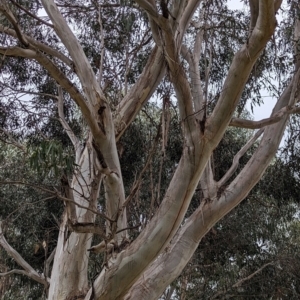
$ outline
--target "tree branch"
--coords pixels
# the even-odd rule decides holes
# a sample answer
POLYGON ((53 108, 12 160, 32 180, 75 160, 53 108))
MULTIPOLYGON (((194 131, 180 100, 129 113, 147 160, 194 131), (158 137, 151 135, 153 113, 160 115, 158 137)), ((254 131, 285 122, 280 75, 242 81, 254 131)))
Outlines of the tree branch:
POLYGON ((270 262, 265 264, 260 268, 248 276, 240 280, 231 287, 235 288, 240 287, 244 282, 249 280, 259 273, 260 272, 265 268, 268 266, 273 265, 274 265, 274 262, 270 262))
POLYGON ((62 196, 57 192, 59 191, 54 191, 41 187, 42 186, 26 183, 19 181, 0 181, 0 185, 7 184, 20 185, 24 185, 29 186, 33 188, 38 189, 56 196, 59 199, 66 202, 69 202, 75 205, 80 208, 90 211, 97 215, 98 215, 111 222, 115 222, 116 221, 112 219, 106 216, 106 215, 88 207, 80 204, 71 199, 62 196))
MULTIPOLYGON (((48 277, 49 273, 48 275, 50 269, 50 265, 54 258, 56 251, 56 246, 53 251, 52 251, 50 255, 45 262, 45 268, 44 266, 45 270, 44 273, 45 277, 48 277)), ((59 227, 59 224, 58 225, 59 227)))
POLYGON ((52 28, 53 28, 55 27, 51 24, 45 21, 41 18, 40 18, 37 16, 33 14, 21 5, 16 2, 13 0, 8 0, 23 11, 30 16, 39 22, 41 22, 43 24, 52 28))
MULTIPOLYGON (((168 247, 168 251, 163 252, 156 260, 151 263, 141 277, 135 283, 132 288, 126 294, 135 299, 143 298, 145 300, 158 298, 163 292, 167 284, 169 284, 178 277, 192 256, 202 238, 212 227, 219 220, 243 200, 254 186, 259 180, 275 154, 286 126, 287 116, 277 123, 265 129, 265 133, 258 149, 240 173, 224 191, 219 196, 219 198, 210 199, 210 201, 202 202, 195 212, 186 220, 184 225, 178 230, 168 247)), ((282 106, 288 105, 290 98, 296 99, 292 94, 292 89, 295 81, 293 80, 283 93, 278 102, 275 109, 279 110, 282 106)), ((295 79, 299 75, 295 74, 295 79)))
POLYGON ((254 64, 274 32, 276 23, 275 22, 274 0, 266 0, 264 1, 260 1, 260 8, 258 24, 254 29, 248 41, 235 55, 224 83, 223 88, 217 103, 210 117, 207 121, 208 136, 214 136, 214 140, 223 135, 230 121, 241 96, 243 90, 248 79, 254 64))
POLYGON ((173 35, 169 20, 164 18, 160 18, 160 23, 162 27, 162 34, 164 41, 164 48, 165 58, 168 64, 171 80, 175 90, 178 103, 179 111, 181 119, 183 122, 184 131, 186 139, 187 145, 194 147, 199 144, 199 131, 198 133, 199 126, 196 121, 193 107, 191 89, 184 70, 182 65, 179 59, 179 54, 180 48, 176 47, 176 44, 173 35), (197 137, 193 135, 197 135, 197 137))
POLYGON ((8 7, 8 6, 4 4, 0 4, 0 11, 2 11, 2 12, 13 26, 15 30, 17 36, 20 42, 26 47, 30 46, 29 45, 29 43, 27 40, 25 34, 24 36, 18 24, 18 22, 15 17, 11 11, 8 7))
POLYGON ((101 86, 103 73, 103 66, 105 51, 104 37, 104 33, 102 21, 101 12, 101 6, 100 4, 98 11, 98 21, 100 28, 101 42, 100 47, 101 55, 99 67, 99 74, 98 81, 100 86, 101 86))
POLYGON ((188 0, 186 5, 182 14, 182 16, 179 21, 179 25, 177 30, 179 34, 179 37, 177 42, 177 46, 179 47, 181 46, 183 37, 194 14, 197 8, 203 0, 188 0))
POLYGON ((231 123, 230 121, 229 126, 244 128, 253 129, 257 129, 262 128, 266 126, 271 125, 280 121, 285 115, 290 114, 296 113, 300 113, 300 107, 294 107, 286 106, 274 114, 269 118, 264 119, 257 121, 248 120, 237 118, 232 118, 231 123))
POLYGON ((156 8, 155 3, 155 1, 147 0, 135 0, 135 2, 139 4, 139 6, 145 10, 151 17, 156 19, 157 17, 158 19, 159 15, 156 8))
MULTIPOLYGON (((30 44, 30 49, 34 50, 36 50, 36 48, 50 55, 59 59, 70 67, 74 66, 73 62, 66 56, 62 53, 38 41, 37 41, 29 36, 24 34, 27 40, 30 44), (34 46, 34 49, 33 48, 32 46, 34 46)), ((17 35, 15 30, 6 27, 0 24, 0 32, 6 33, 7 34, 13 37, 17 38, 17 35)))
POLYGON ((0 245, 6 250, 7 254, 13 258, 24 270, 13 270, 9 272, 5 273, 1 273, 0 275, 5 276, 14 273, 25 275, 34 280, 44 285, 48 285, 48 280, 46 280, 31 267, 22 257, 15 249, 10 246, 6 240, 2 231, 2 223, 0 220, 0 245))
POLYGON ((115 120, 116 140, 118 141, 122 135, 134 119, 138 113, 144 105, 149 99, 161 81, 164 75, 166 70, 166 66, 163 62, 164 58, 161 49, 155 46, 151 53, 147 62, 140 76, 128 93, 123 99, 118 106, 115 116, 115 120))
POLYGON ((255 142, 262 134, 264 131, 264 129, 260 129, 262 130, 257 131, 251 139, 240 149, 238 153, 234 156, 232 164, 230 168, 222 178, 218 181, 217 185, 220 187, 222 187, 230 178, 233 175, 237 168, 238 167, 240 158, 246 153, 255 142))
POLYGON ((35 58, 36 56, 36 55, 35 51, 28 49, 21 48, 16 46, 12 46, 14 47, 0 47, 0 55, 1 53, 4 57, 7 56, 12 56, 30 58, 35 58))
POLYGON ((264 1, 259 1, 259 11, 256 24, 255 27, 259 31, 266 32, 271 31, 272 33, 274 27, 276 23, 275 14, 274 0, 266 0, 264 1))
POLYGON ((26 147, 14 139, 10 133, 6 130, 1 127, 0 128, 0 132, 2 132, 9 138, 10 142, 6 142, 6 141, 1 139, 3 142, 11 144, 18 148, 24 152, 26 152, 26 147))
POLYGON ((94 115, 93 117, 92 109, 83 96, 77 88, 60 70, 52 61, 40 52, 37 52, 33 58, 39 62, 50 74, 59 84, 63 88, 69 93, 72 98, 80 108, 83 115, 90 128, 94 135, 103 136, 96 121, 94 115))
POLYGON ((58 110, 59 118, 60 122, 65 130, 73 145, 75 152, 76 155, 75 162, 77 164, 79 163, 81 152, 80 142, 79 140, 74 133, 67 122, 66 122, 63 109, 63 94, 62 89, 60 85, 57 85, 58 91, 58 98, 57 96, 58 104, 58 110))
POLYGON ((91 105, 92 105, 98 110, 100 106, 105 106, 106 100, 104 95, 97 81, 96 77, 88 60, 78 40, 73 33, 65 20, 59 11, 56 5, 53 0, 41 0, 44 7, 54 26, 55 31, 69 52, 72 58, 77 71, 77 74, 81 82, 84 91, 91 105))
POLYGON ((249 0, 250 12, 251 17, 250 20, 250 30, 249 37, 256 24, 259 12, 259 0, 249 0))
MULTIPOLYGON (((240 280, 234 284, 233 284, 231 288, 237 288, 241 286, 244 282, 249 280, 259 273, 260 272, 265 268, 268 266, 273 265, 274 265, 274 262, 270 262, 265 264, 260 268, 248 276, 240 280)), ((218 297, 227 293, 229 289, 224 290, 226 291, 220 291, 213 295, 211 299, 217 299, 218 297)))

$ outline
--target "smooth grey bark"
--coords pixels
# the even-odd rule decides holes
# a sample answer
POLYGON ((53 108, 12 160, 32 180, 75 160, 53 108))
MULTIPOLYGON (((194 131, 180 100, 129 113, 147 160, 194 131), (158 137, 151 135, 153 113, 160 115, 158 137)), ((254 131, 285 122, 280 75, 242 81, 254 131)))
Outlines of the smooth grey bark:
MULTIPOLYGON (((203 200, 202 205, 186 220, 184 225, 178 231, 167 250, 159 258, 153 262, 140 279, 136 283, 128 293, 125 299, 157 299, 164 291, 166 287, 180 275, 187 262, 189 261, 203 237, 219 220, 243 200, 260 179, 276 152, 281 141, 288 117, 287 116, 279 122, 265 129, 265 132, 259 147, 240 173, 224 191, 219 198, 216 193, 208 200, 203 200)), ((298 83, 300 71, 294 77, 298 80, 293 80, 283 93, 274 109, 273 114, 281 108, 289 104, 291 100, 292 91, 293 86, 298 83)), ((202 187, 208 189, 208 187, 204 186, 202 187)))
MULTIPOLYGON (((27 48, 17 47, 5 48, 0 46, 0 53, 7 55, 34 59, 42 65, 57 82, 59 86, 59 113, 63 128, 67 131, 74 146, 79 167, 75 172, 68 191, 68 197, 74 201, 68 202, 63 216, 50 280, 49 299, 67 299, 74 297, 101 299, 156 299, 173 280, 178 276, 193 254, 201 239, 215 223, 238 204, 248 193, 260 178, 274 155, 280 141, 286 122, 287 114, 277 115, 283 107, 294 104, 290 101, 295 85, 299 79, 299 74, 285 92, 275 108, 272 122, 264 123, 273 125, 266 128, 259 148, 242 171, 218 197, 218 189, 223 182, 215 182, 213 178, 210 163, 211 154, 222 138, 227 127, 235 121, 232 117, 253 66, 274 32, 276 22, 275 13, 282 1, 251 1, 251 31, 248 41, 234 57, 218 101, 211 115, 203 120, 203 114, 197 115, 197 111, 202 108, 204 103, 199 70, 197 64, 200 58, 202 34, 199 30, 192 54, 186 47, 182 47, 183 37, 201 0, 181 1, 173 1, 171 15, 166 10, 160 15, 154 1, 140 0, 136 1, 147 13, 151 26, 153 38, 156 44, 140 77, 120 103, 113 118, 108 102, 86 57, 78 41, 59 11, 53 0, 42 0, 43 5, 53 24, 54 29, 71 57, 83 89, 81 93, 46 54, 52 55, 69 65, 71 61, 59 52, 48 48, 44 45, 23 34, 17 23, 8 13, 14 25, 14 30, 0 27, 1 31, 18 38, 27 48), (101 183, 105 191, 107 215, 113 225, 107 224, 107 238, 110 244, 120 244, 126 236, 126 230, 116 235, 117 230, 124 229, 127 225, 124 188, 116 144, 142 107, 149 99, 164 76, 167 69, 176 94, 181 121, 184 140, 182 156, 165 195, 157 212, 147 226, 133 242, 124 250, 112 256, 90 288, 87 281, 88 251, 91 247, 92 232, 73 232, 68 235, 70 221, 76 223, 84 222, 93 223, 96 217, 91 210, 95 211, 101 183), (78 142, 65 122, 62 110, 62 87, 78 105, 88 125, 90 132, 88 141, 81 154, 78 150, 78 142), (184 217, 198 183, 207 190, 207 198, 183 225, 184 217), (190 83, 181 62, 180 52, 184 54, 190 66, 190 83), (278 124, 273 123, 276 115, 278 124), (199 119, 204 123, 199 125, 199 119)), ((222 181, 228 181, 231 170, 222 181)), ((104 242, 98 246, 102 252, 104 242)))

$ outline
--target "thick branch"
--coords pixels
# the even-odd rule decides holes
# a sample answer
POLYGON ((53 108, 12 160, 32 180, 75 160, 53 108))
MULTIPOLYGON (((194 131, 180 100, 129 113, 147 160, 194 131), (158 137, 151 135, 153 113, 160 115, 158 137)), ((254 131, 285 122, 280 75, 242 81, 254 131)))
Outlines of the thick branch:
POLYGON ((105 97, 97 81, 96 77, 88 60, 79 42, 69 27, 66 21, 61 14, 53 0, 41 0, 42 3, 54 26, 55 31, 69 52, 72 58, 74 63, 77 70, 78 77, 79 77, 83 87, 83 89, 90 103, 98 109, 106 103, 105 97))
POLYGON ((36 55, 35 51, 28 49, 21 48, 16 46, 12 47, 0 47, 0 55, 1 53, 4 57, 7 56, 12 56, 30 58, 35 58, 36 56, 36 55))
MULTIPOLYGON (((22 257, 15 249, 10 246, 6 240, 2 231, 2 222, 0 222, 0 245, 6 250, 7 254, 11 256, 24 270, 13 270, 7 273, 16 273, 28 276, 30 278, 42 284, 47 285, 47 280, 46 280, 31 267, 22 257)), ((10 275, 6 273, 5 273, 3 274, 10 275)))
POLYGON ((179 37, 177 41, 177 46, 179 47, 181 46, 183 37, 197 8, 203 0, 192 0, 188 1, 181 18, 179 22, 178 30, 179 36, 179 37))
MULTIPOLYGON (((28 36, 23 34, 26 38, 29 43, 30 43, 32 51, 36 49, 32 49, 32 46, 50 55, 59 59, 69 66, 70 67, 74 66, 73 65, 73 62, 66 56, 62 53, 57 50, 38 41, 28 36)), ((15 30, 8 28, 0 24, 0 32, 1 32, 5 33, 13 37, 17 38, 17 35, 15 30)))
POLYGON ((221 94, 212 114, 207 123, 208 123, 207 129, 210 131, 207 136, 213 136, 214 140, 224 133, 230 121, 241 96, 242 92, 251 72, 253 66, 268 41, 274 32, 276 23, 275 17, 274 4, 274 0, 266 0, 264 1, 260 1, 260 5, 259 20, 250 37, 249 42, 238 51, 234 57, 223 87, 221 94))
MULTIPOLYGON (((213 225, 243 200, 254 186, 260 179, 275 154, 286 126, 287 116, 277 123, 265 129, 265 133, 258 149, 237 177, 233 181, 225 191, 220 194, 217 198, 202 203, 194 213, 187 219, 185 223, 179 230, 166 251, 156 260, 147 269, 127 294, 126 299, 138 299, 142 297, 145 300, 159 298, 165 289, 165 287, 178 277, 194 253, 203 236, 211 229, 213 225)), ((296 80, 294 80, 286 89, 275 107, 275 111, 289 104, 291 98, 295 98, 291 90, 296 80)), ((297 73, 294 79, 299 77, 297 73)))
POLYGON ((145 0, 135 0, 135 2, 137 2, 141 8, 143 8, 150 16, 154 18, 158 18, 159 14, 158 13, 155 5, 155 1, 145 0))
POLYGON ((163 19, 165 18, 160 18, 160 22, 163 26, 164 49, 165 57, 169 67, 169 71, 171 76, 171 80, 175 90, 178 103, 180 116, 183 123, 185 137, 188 145, 194 147, 199 144, 199 126, 196 120, 193 107, 191 89, 184 70, 182 65, 179 59, 179 53, 180 49, 177 48, 173 35, 169 20, 163 19))
POLYGON ((255 27, 262 32, 271 30, 272 31, 274 30, 274 26, 276 22, 275 15, 275 13, 274 0, 267 0, 263 1, 259 1, 259 11, 256 24, 255 27))
POLYGON ((256 24, 259 12, 259 0, 249 0, 250 12, 251 16, 250 23, 250 35, 256 24))
POLYGON ((143 70, 139 78, 131 89, 128 93, 120 103, 117 109, 115 120, 116 136, 116 140, 119 140, 122 135, 134 119, 140 110, 153 94, 153 93, 161 81, 164 75, 166 70, 166 66, 163 62, 164 58, 161 50, 156 46, 151 53, 146 65, 143 70))
POLYGON ((63 88, 69 93, 72 98, 80 108, 83 115, 90 128, 94 135, 102 136, 101 132, 90 107, 83 96, 76 87, 60 70, 53 62, 40 52, 37 52, 34 57, 50 74, 59 84, 63 88))
POLYGON ((173 18, 177 21, 179 19, 180 21, 183 12, 188 2, 187 0, 174 0, 173 3, 172 8, 172 12, 171 14, 173 18))

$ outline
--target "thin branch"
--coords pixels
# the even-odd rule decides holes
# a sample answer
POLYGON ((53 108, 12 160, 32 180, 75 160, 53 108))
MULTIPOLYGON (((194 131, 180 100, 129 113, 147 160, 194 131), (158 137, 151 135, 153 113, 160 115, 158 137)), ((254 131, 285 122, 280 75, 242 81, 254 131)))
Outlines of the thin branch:
POLYGON ((49 27, 53 28, 55 27, 51 24, 47 22, 33 14, 21 5, 14 1, 15 0, 10 0, 11 4, 12 3, 23 11, 30 16, 40 22, 47 26, 49 26, 49 27))
POLYGON ((11 247, 7 241, 6 240, 2 231, 2 223, 0 220, 0 245, 6 250, 7 254, 13 258, 24 270, 13 270, 9 272, 5 273, 1 273, 0 275, 3 276, 9 275, 15 273, 25 275, 34 280, 44 285, 48 285, 48 280, 46 280, 31 267, 15 249, 11 247))
MULTIPOLYGON (((7 142, 10 144, 11 144, 18 148, 24 152, 26 152, 26 147, 14 139, 10 133, 6 130, 1 127, 0 128, 0 132, 2 132, 9 138, 10 142, 7 142)), ((6 143, 7 143, 5 140, 0 139, 1 140, 6 143)))
POLYGON ((140 224, 133 226, 124 228, 117 231, 116 230, 116 234, 120 233, 121 232, 134 229, 138 228, 142 225, 140 222, 140 224))
POLYGON ((69 93, 72 98, 80 108, 83 115, 93 133, 94 136, 102 136, 102 132, 99 127, 93 115, 92 109, 90 108, 91 104, 87 102, 83 96, 77 88, 66 76, 49 58, 40 52, 37 52, 34 57, 50 74, 60 85, 63 88, 69 93))
POLYGON ((15 269, 14 269, 12 270, 11 270, 7 272, 4 273, 0 273, 0 276, 4 276, 2 277, 8 276, 13 274, 17 274, 29 276, 28 274, 29 273, 23 270, 15 269))
POLYGON ((46 263, 50 265, 51 261, 52 262, 56 252, 56 246, 54 249, 48 258, 47 257, 46 263))
MULTIPOLYGON (((53 251, 51 253, 49 257, 44 262, 44 276, 45 278, 49 277, 48 274, 49 276, 50 265, 54 258, 54 256, 56 252, 56 246, 53 251)), ((45 249, 44 248, 45 252, 45 257, 47 256, 48 248, 48 242, 47 245, 45 249)))
MULTIPOLYGON (((57 95, 45 93, 35 92, 29 90, 21 89, 17 89, 10 86, 2 82, 1 81, 0 85, 11 90, 12 92, 8 95, 19 94, 37 95, 40 96, 49 97, 54 99, 58 99, 57 95), (14 92, 16 93, 13 93, 14 92)), ((3 94, 7 95, 9 94, 2 91, 3 94)))
POLYGON ((99 75, 98 80, 100 87, 101 85, 103 74, 103 67, 105 51, 104 37, 104 33, 102 21, 101 12, 101 5, 99 6, 98 15, 98 21, 100 28, 101 42, 100 47, 101 53, 99 69, 99 75))
POLYGON ((223 177, 219 180, 218 185, 220 187, 224 185, 234 173, 238 167, 240 158, 246 153, 255 142, 262 134, 264 131, 264 129, 260 129, 262 130, 257 131, 251 139, 242 147, 238 153, 234 156, 232 164, 230 168, 223 177))
POLYGON ((262 128, 266 126, 271 125, 278 122, 287 114, 300 113, 300 107, 296 107, 286 106, 281 109, 269 118, 267 118, 257 121, 248 120, 237 118, 232 118, 229 125, 230 126, 245 128, 252 129, 257 129, 262 128))
POLYGON ((2 12, 13 26, 16 32, 18 38, 21 43, 26 47, 30 46, 29 45, 29 43, 25 36, 23 34, 18 24, 18 22, 15 17, 11 11, 6 5, 2 4, 1 6, 0 4, 0 11, 2 11, 2 12))
POLYGON ((146 162, 143 168, 139 173, 139 176, 137 180, 136 179, 131 189, 130 193, 126 199, 123 205, 123 207, 124 209, 133 198, 136 194, 142 181, 142 178, 150 163, 153 155, 154 155, 156 148, 157 145, 160 137, 160 132, 161 124, 160 122, 158 129, 156 137, 152 147, 149 152, 146 162))
MULTIPOLYGON (((237 288, 241 286, 244 282, 249 280, 259 273, 260 272, 265 268, 268 266, 273 265, 274 265, 274 262, 270 262, 265 264, 260 268, 259 269, 248 276, 240 280, 233 285, 232 286, 231 288, 237 288)), ((221 291, 215 294, 211 299, 215 299, 222 295, 223 295, 227 293, 229 289, 224 290, 226 291, 221 291)))
POLYGON ((180 48, 176 48, 176 42, 174 38, 170 24, 167 19, 161 17, 160 22, 162 26, 162 34, 164 41, 164 48, 165 58, 168 64, 171 80, 174 87, 178 103, 179 110, 180 116, 183 121, 183 127, 186 135, 186 139, 187 145, 199 145, 199 136, 197 136, 197 142, 194 140, 196 137, 194 134, 198 128, 195 121, 194 110, 192 99, 192 95, 189 83, 186 75, 182 65, 179 58, 179 54, 180 48))
POLYGON ((35 189, 41 190, 45 192, 49 193, 56 196, 58 199, 75 204, 77 207, 86 209, 86 210, 90 211, 99 216, 111 222, 115 222, 116 221, 108 217, 104 214, 97 211, 86 206, 84 206, 68 198, 62 196, 57 192, 59 191, 53 191, 42 187, 38 185, 31 184, 20 181, 0 181, 0 185, 6 184, 21 185, 29 186, 35 189))
POLYGON ((80 142, 78 138, 76 136, 67 122, 66 122, 64 113, 63 108, 63 93, 62 89, 60 85, 57 85, 58 91, 58 98, 57 96, 58 104, 58 108, 59 120, 61 124, 65 130, 67 134, 73 145, 76 155, 75 161, 77 165, 79 162, 81 151, 80 142))

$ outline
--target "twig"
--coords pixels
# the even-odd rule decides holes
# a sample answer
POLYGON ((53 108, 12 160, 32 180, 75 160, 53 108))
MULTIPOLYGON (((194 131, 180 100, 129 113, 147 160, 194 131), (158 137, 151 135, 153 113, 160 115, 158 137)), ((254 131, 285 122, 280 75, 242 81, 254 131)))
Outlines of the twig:
POLYGON ((250 148, 261 135, 264 131, 264 129, 260 129, 260 130, 256 132, 252 138, 242 147, 238 153, 234 156, 232 164, 228 171, 225 174, 219 181, 217 184, 220 187, 224 185, 226 183, 236 170, 239 164, 239 161, 240 159, 250 148))
POLYGON ((100 87, 101 85, 103 73, 103 65, 105 52, 104 37, 104 33, 102 21, 101 12, 101 5, 99 5, 98 14, 98 21, 100 28, 101 42, 100 46, 101 54, 99 66, 99 76, 98 80, 100 87))
POLYGON ((13 26, 16 32, 17 36, 20 41, 25 47, 29 47, 29 43, 27 39, 23 34, 18 24, 18 22, 15 17, 11 11, 7 6, 2 4, 1 6, 0 4, 0 11, 2 11, 2 12, 13 26))
POLYGON ((81 149, 79 140, 74 133, 69 125, 66 121, 63 109, 63 94, 61 86, 57 84, 58 92, 58 98, 57 96, 58 104, 57 103, 58 107, 59 120, 61 124, 65 130, 67 134, 73 145, 75 152, 76 157, 75 162, 77 165, 79 162, 81 151, 81 149))
POLYGON ((24 185, 29 186, 33 188, 38 189, 56 196, 58 199, 75 204, 77 207, 86 209, 86 210, 90 211, 99 216, 111 222, 115 222, 115 220, 111 219, 104 214, 97 211, 86 206, 81 205, 74 201, 68 198, 62 196, 57 192, 59 191, 54 191, 44 188, 40 186, 23 182, 19 181, 0 181, 0 185, 7 184, 20 185, 24 185))
MULTIPOLYGON (((26 147, 24 146, 20 143, 15 140, 9 132, 1 127, 0 128, 0 132, 2 132, 10 139, 10 143, 8 144, 11 144, 15 146, 21 150, 26 153, 26 147)), ((7 143, 7 141, 1 139, 0 140, 2 140, 2 141, 7 143)))
POLYGON ((13 0, 10 0, 10 2, 14 4, 16 6, 22 10, 27 14, 38 21, 52 28, 53 28, 55 27, 51 24, 47 22, 33 14, 25 8, 13 0))

